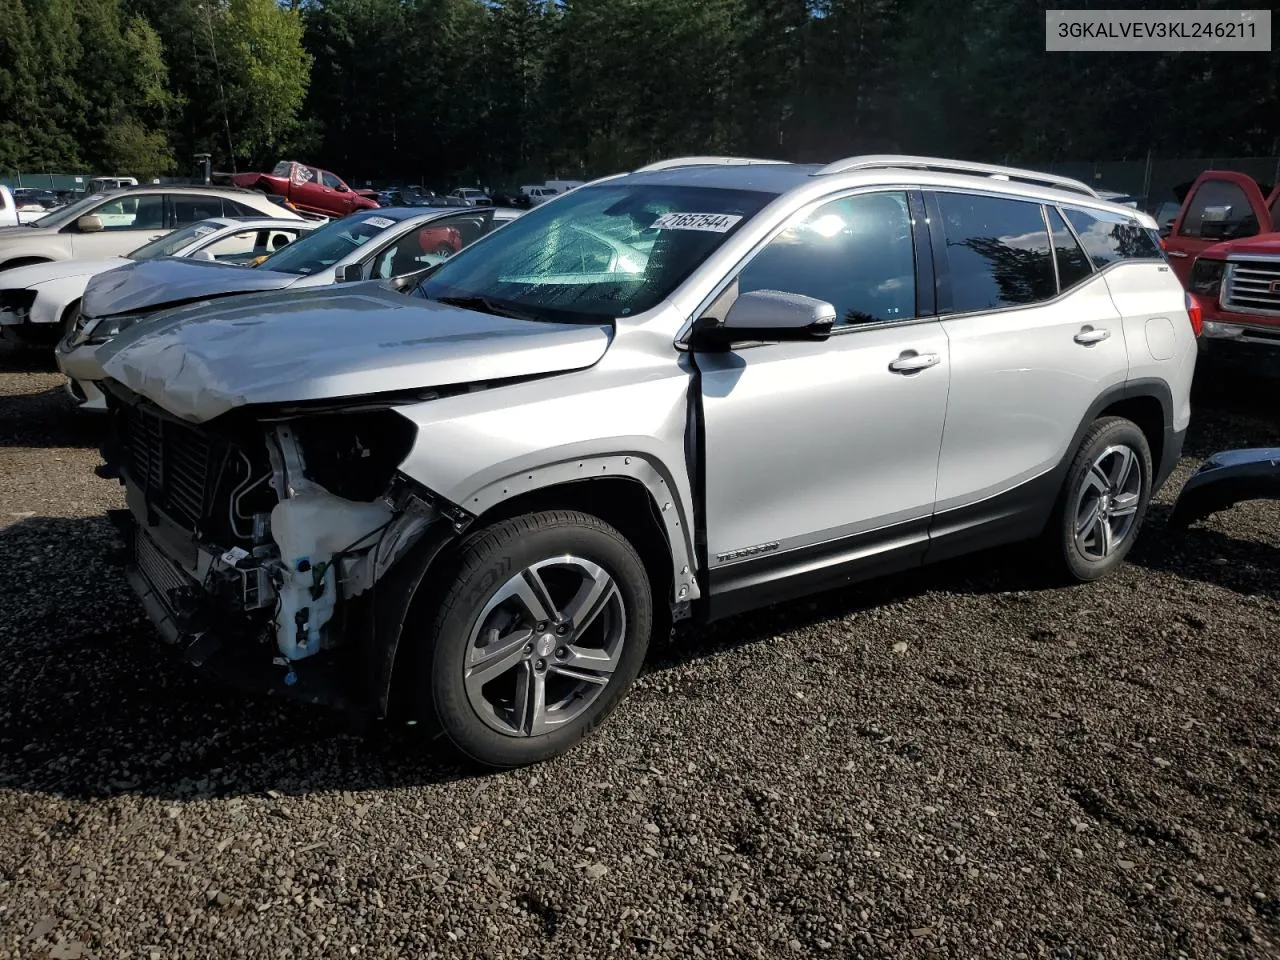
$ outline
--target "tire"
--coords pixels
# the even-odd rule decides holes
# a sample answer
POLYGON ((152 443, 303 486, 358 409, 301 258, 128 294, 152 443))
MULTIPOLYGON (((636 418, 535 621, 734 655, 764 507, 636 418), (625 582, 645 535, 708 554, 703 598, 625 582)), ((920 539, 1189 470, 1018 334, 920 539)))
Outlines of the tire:
POLYGON ((1055 512, 1046 532, 1046 545, 1054 574, 1070 582, 1091 582, 1111 574, 1124 560, 1139 534, 1149 506, 1153 471, 1149 443, 1140 428, 1130 420, 1112 416, 1096 420, 1087 431, 1070 466, 1055 512))
POLYGON ((414 700, 429 693, 441 731, 462 754, 485 766, 507 768, 540 762, 565 752, 603 723, 633 683, 646 655, 653 624, 653 600, 647 572, 634 547, 617 530, 595 517, 573 511, 546 511, 510 518, 472 535, 460 545, 428 636, 435 642, 428 655, 419 657, 413 680, 417 684, 414 700), (541 714, 537 709, 539 688, 544 698, 541 714))
POLYGON ((77 299, 67 306, 64 310, 61 317, 61 323, 62 337, 65 338, 70 336, 74 332, 74 328, 80 316, 81 310, 81 300, 77 299))

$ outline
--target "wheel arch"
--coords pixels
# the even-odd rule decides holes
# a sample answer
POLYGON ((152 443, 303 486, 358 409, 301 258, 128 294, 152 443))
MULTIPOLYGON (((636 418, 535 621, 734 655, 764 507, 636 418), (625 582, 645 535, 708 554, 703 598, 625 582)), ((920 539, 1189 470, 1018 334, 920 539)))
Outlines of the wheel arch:
POLYGON ((0 271, 22 267, 55 262, 54 258, 43 256, 19 256, 0 262, 0 271))

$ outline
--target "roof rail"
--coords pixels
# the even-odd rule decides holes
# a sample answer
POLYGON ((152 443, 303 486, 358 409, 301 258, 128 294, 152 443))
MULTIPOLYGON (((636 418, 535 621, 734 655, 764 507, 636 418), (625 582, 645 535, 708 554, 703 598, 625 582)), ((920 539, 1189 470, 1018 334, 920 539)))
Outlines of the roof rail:
POLYGON ((643 166, 632 172, 650 172, 692 166, 723 165, 786 164, 790 161, 739 157, 715 156, 689 156, 660 161, 643 166))
POLYGON ((833 162, 815 172, 815 176, 863 170, 890 168, 903 168, 976 175, 992 178, 1060 188, 1098 198, 1097 191, 1081 181, 1066 177, 1019 168, 928 157, 886 154, 855 156, 833 162))

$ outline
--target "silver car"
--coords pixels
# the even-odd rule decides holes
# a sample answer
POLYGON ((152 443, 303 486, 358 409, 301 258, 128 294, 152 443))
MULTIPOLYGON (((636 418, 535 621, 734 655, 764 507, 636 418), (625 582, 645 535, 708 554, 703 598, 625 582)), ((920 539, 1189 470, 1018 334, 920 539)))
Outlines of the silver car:
POLYGON ((1091 581, 1114 571, 1134 544, 1151 499, 1180 457, 1197 354, 1189 302, 1163 256, 1148 215, 1103 201, 1086 184, 1033 172, 913 157, 870 156, 818 166, 723 158, 676 159, 586 185, 532 212, 429 271, 410 297, 367 283, 273 294, 178 310, 101 348, 114 430, 104 471, 125 483, 131 581, 160 631, 194 660, 316 699, 333 699, 372 713, 432 720, 465 755, 495 767, 531 763, 561 753, 601 724, 637 675, 652 639, 680 620, 705 621, 1002 543, 1031 539, 1066 580, 1091 581))
POLYGON ((416 208, 394 208, 365 211, 326 223, 284 248, 248 259, 251 270, 202 257, 150 259, 120 267, 90 279, 84 290, 77 316, 55 351, 59 368, 69 377, 69 392, 82 409, 97 412, 105 408, 96 384, 103 376, 95 350, 128 327, 147 320, 167 307, 268 290, 297 289, 372 278, 392 280, 441 262, 487 232, 521 215, 524 211, 468 208, 466 212, 416 208))

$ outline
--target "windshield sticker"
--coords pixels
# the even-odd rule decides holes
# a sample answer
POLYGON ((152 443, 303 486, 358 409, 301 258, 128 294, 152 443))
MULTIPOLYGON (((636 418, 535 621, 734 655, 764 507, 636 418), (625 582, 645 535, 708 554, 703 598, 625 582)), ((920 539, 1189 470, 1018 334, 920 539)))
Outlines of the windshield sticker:
POLYGON ((394 225, 395 221, 384 217, 377 216, 373 217, 369 217, 365 222, 379 228, 386 228, 394 225))
POLYGON ((671 212, 661 216, 652 224, 650 229, 679 230, 689 230, 722 233, 727 232, 743 218, 739 215, 703 213, 689 213, 671 212))

